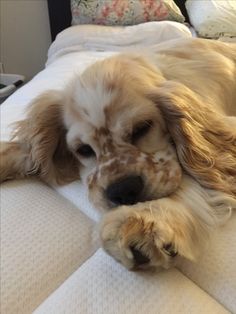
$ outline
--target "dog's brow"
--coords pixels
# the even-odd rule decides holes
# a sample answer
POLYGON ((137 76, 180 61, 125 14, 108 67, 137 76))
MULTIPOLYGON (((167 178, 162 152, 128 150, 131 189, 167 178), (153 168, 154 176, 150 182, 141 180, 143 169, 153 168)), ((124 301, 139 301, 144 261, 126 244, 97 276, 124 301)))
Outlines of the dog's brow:
POLYGON ((103 155, 104 153, 106 154, 113 151, 114 149, 114 145, 111 134, 108 129, 109 128, 102 127, 101 128, 95 129, 94 134, 94 139, 96 142, 100 144, 101 152, 103 155))

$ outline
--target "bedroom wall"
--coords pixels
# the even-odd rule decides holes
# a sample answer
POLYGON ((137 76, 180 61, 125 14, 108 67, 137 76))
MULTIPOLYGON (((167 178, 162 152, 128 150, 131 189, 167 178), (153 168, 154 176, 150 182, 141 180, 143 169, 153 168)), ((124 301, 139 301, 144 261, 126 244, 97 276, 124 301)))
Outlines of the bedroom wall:
POLYGON ((11 73, 24 74, 29 80, 37 73, 44 68, 48 48, 51 42, 49 21, 47 4, 47 0, 0 0, 0 54, 0 61, 3 62, 5 73, 11 73))

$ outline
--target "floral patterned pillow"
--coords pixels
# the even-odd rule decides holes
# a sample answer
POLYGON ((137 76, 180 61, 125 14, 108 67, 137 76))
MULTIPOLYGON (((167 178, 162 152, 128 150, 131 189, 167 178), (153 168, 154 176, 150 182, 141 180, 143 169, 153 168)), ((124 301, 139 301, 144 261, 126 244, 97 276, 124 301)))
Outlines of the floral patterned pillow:
POLYGON ((184 22, 184 17, 179 9, 173 0, 71 0, 72 21, 72 25, 81 24, 91 24, 114 25, 131 25, 151 21, 171 20, 179 22, 184 22))

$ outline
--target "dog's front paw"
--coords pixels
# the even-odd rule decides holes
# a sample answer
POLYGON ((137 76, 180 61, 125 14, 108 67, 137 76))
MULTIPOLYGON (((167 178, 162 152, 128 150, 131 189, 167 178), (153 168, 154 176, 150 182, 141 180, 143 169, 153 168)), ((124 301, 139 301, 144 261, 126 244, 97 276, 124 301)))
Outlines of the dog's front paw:
POLYGON ((178 254, 178 244, 176 241, 175 228, 169 218, 164 215, 158 210, 152 211, 150 203, 141 203, 131 207, 123 206, 116 210, 105 215, 102 224, 101 233, 101 237, 104 249, 117 260, 129 269, 143 269, 161 266, 167 268, 175 264, 176 257, 178 254))

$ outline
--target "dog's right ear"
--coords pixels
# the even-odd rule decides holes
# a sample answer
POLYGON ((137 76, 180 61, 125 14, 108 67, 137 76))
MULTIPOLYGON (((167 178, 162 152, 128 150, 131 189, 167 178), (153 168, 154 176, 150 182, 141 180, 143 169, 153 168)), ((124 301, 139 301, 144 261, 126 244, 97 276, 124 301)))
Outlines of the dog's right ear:
POLYGON ((168 81, 148 95, 154 101, 161 112, 167 126, 169 132, 175 144, 176 149, 179 161, 186 172, 203 186, 207 188, 224 192, 230 195, 236 196, 236 135, 235 128, 222 115, 215 111, 193 91, 183 84, 175 81, 168 81))
POLYGON ((15 126, 14 138, 17 142, 1 143, 0 154, 1 160, 0 177, 0 181, 4 181, 8 179, 21 178, 33 175, 38 175, 44 181, 51 184, 64 184, 70 182, 79 178, 79 162, 68 149, 66 143, 66 131, 63 122, 63 107, 66 101, 63 96, 59 91, 49 91, 36 98, 30 106, 26 119, 16 123, 15 126))

